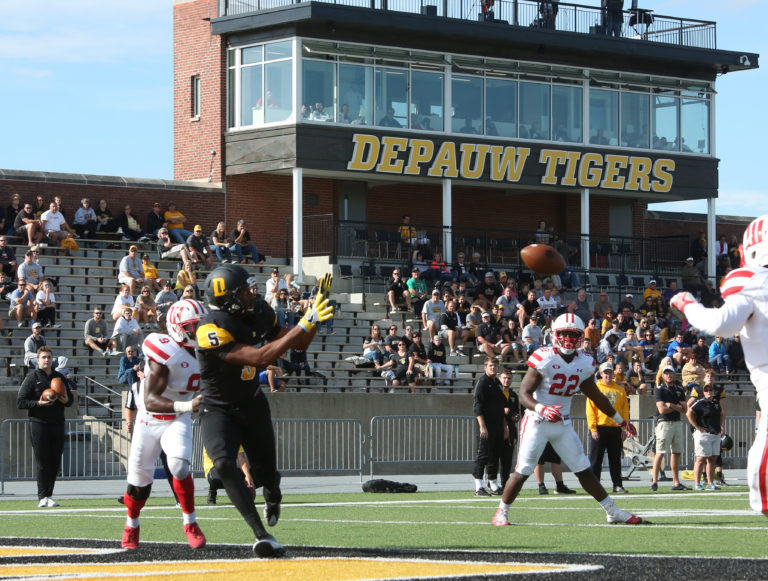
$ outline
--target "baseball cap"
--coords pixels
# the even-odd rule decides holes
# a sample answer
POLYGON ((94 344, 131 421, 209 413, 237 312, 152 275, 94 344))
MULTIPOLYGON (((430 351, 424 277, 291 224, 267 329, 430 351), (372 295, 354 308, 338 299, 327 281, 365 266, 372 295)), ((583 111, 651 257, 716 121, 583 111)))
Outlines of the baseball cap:
POLYGON ((485 277, 487 278, 490 277, 494 277, 494 276, 493 272, 489 271, 485 273, 485 277))
POLYGON ((505 272, 501 272, 499 275, 500 278, 505 278, 507 277, 507 273, 505 272))
POLYGON ((202 226, 198 224, 194 227, 194 231, 201 231, 203 230, 202 226))
POLYGON ((32 326, 32 328, 41 328, 42 326, 42 324, 38 322, 35 322, 32 326))
POLYGON ((258 286, 258 281, 257 277, 253 276, 252 276, 247 279, 247 284, 249 288, 252 288, 258 286))
POLYGON ((486 318, 486 317, 490 318, 491 317, 491 313, 487 311, 486 311, 482 313, 482 318, 486 318))
POLYGON ((662 373, 670 372, 674 373, 676 372, 674 368, 674 367, 667 365, 669 366, 665 366, 662 370, 662 373))
POLYGON ((279 269, 277 268, 273 268, 272 273, 278 273, 279 275, 279 269))
POLYGON ((686 262, 689 261, 693 262, 694 260, 694 258, 692 257, 688 257, 686 260, 686 262))
POLYGON ((649 284, 655 284, 658 282, 655 280, 651 280, 650 279, 649 284))
POLYGON ((172 286, 171 282, 169 281, 165 281, 163 285, 164 287, 168 287, 172 286))
POLYGON ((601 372, 608 370, 609 370, 613 371, 614 367, 613 366, 610 362, 605 362, 600 365, 599 370, 601 372))
POLYGON ((633 295, 631 294, 626 294, 625 297, 628 298, 633 298, 633 295))
POLYGON ((174 206, 176 205, 174 201, 169 201, 167 205, 170 207, 170 206, 174 206))
POLYGON ((438 295, 438 296, 440 295, 440 291, 436 289, 432 291, 432 295, 435 296, 433 295, 438 295))
POLYGON ((138 247, 136 245, 132 245, 129 247, 129 251, 138 250, 138 247))

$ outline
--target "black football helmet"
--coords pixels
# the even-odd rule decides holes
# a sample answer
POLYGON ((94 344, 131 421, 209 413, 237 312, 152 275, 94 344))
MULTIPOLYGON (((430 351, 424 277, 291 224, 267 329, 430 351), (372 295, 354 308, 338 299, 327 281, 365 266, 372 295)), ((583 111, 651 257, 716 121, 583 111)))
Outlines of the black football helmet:
POLYGON ((728 451, 732 449, 734 445, 734 442, 731 436, 724 434, 721 438, 721 451, 728 451))
POLYGON ((234 315, 246 313, 250 308, 252 301, 244 302, 238 295, 241 290, 249 288, 248 273, 243 267, 235 264, 223 264, 213 269, 206 278, 204 291, 209 308, 226 312, 234 315))

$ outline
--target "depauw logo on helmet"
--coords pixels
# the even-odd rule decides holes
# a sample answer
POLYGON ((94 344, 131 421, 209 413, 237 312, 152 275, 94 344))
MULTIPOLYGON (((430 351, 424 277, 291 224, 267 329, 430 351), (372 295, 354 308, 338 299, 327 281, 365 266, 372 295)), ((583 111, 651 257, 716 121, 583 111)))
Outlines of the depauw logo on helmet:
POLYGON ((216 277, 218 278, 213 279, 212 283, 214 294, 214 296, 218 297, 226 294, 226 287, 225 283, 224 278, 220 277, 216 277))

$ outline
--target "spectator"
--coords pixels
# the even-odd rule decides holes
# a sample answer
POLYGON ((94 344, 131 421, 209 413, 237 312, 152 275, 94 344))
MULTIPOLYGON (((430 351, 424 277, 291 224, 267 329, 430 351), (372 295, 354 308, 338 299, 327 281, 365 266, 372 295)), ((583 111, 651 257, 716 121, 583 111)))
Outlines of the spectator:
POLYGON ((152 296, 150 287, 146 285, 141 288, 140 293, 136 301, 136 314, 137 322, 146 330, 150 330, 150 323, 152 323, 155 330, 159 330, 157 307, 154 297, 152 296))
POLYGON ((715 288, 712 280, 706 280, 703 287, 700 292, 700 302, 707 308, 719 308, 722 304, 722 300, 718 292, 715 288))
POLYGON ((432 291, 431 299, 424 304, 421 315, 423 328, 427 330, 431 339, 436 333, 440 326, 440 319, 442 314, 446 311, 444 303, 440 297, 440 291, 436 289, 432 291))
POLYGON ((540 318, 543 318, 544 327, 549 327, 552 321, 558 316, 559 302, 557 298, 553 296, 551 288, 544 288, 541 295, 537 300, 540 309, 539 314, 540 318))
POLYGON ((601 339, 601 335, 600 330, 598 327, 598 320, 595 318, 590 318, 588 321, 587 326, 585 330, 585 337, 588 338, 593 349, 594 350, 599 343, 601 339))
POLYGON ((626 378, 627 383, 631 386, 633 393, 644 395, 647 393, 652 386, 646 381, 645 373, 640 362, 635 360, 632 365, 632 368, 626 378))
POLYGON ((205 269, 211 269, 213 262, 213 258, 207 238, 203 233, 202 226, 198 224, 194 228, 194 233, 187 238, 186 243, 186 248, 193 265, 198 268, 205 264, 205 269))
POLYGON ((142 263, 138 256, 138 247, 132 244, 129 248, 128 254, 121 259, 119 266, 118 282, 129 287, 131 296, 136 294, 138 289, 144 284, 144 272, 142 263))
POLYGON ((607 334, 599 343, 596 350, 596 356, 598 364, 609 360, 611 357, 615 359, 617 358, 616 351, 615 352, 616 346, 620 340, 620 335, 616 334, 607 334))
POLYGON ((69 359, 64 356, 59 356, 57 359, 57 363, 55 371, 61 374, 65 379, 65 383, 68 388, 73 391, 77 390, 78 388, 76 380, 70 369, 67 366, 69 359))
POLYGON ((44 238, 42 223, 39 217, 35 215, 31 204, 25 203, 14 219, 13 228, 16 235, 26 239, 29 246, 36 244, 43 245, 47 245, 44 238))
POLYGON ((397 333, 398 329, 396 325, 392 324, 388 329, 388 333, 384 339, 384 346, 387 353, 385 355, 385 364, 388 358, 387 355, 391 355, 397 353, 397 348, 396 344, 402 339, 397 333))
POLYGON ((48 208, 45 203, 42 195, 37 195, 33 204, 33 211, 38 220, 41 216, 48 208))
POLYGON ((80 237, 92 238, 96 231, 98 222, 96 214, 92 207, 91 207, 89 199, 83 198, 81 201, 81 205, 75 213, 73 224, 75 230, 80 237))
POLYGON ((668 305, 672 297, 679 292, 677 281, 676 279, 671 279, 668 284, 668 288, 664 292, 662 297, 666 305, 668 305))
POLYGON ((473 285, 477 283, 477 277, 469 271, 469 265, 465 261, 465 252, 458 252, 456 261, 453 266, 452 273, 453 278, 459 281, 464 281, 472 283, 473 285))
POLYGON ((643 296, 643 300, 646 301, 650 296, 654 299, 661 298, 661 291, 657 287, 657 283, 655 279, 649 280, 648 287, 644 291, 643 296))
POLYGON ((452 280, 453 277, 445 262, 443 261, 441 252, 436 251, 433 255, 433 259, 429 266, 427 273, 424 273, 424 277, 436 283, 448 282, 452 280))
POLYGON ((38 349, 46 345, 46 340, 42 334, 42 325, 38 322, 34 322, 32 326, 32 333, 24 340, 24 365, 32 369, 37 368, 37 357, 38 349))
POLYGON ((412 358, 412 370, 415 376, 427 377, 429 373, 429 368, 427 358, 427 351, 425 347, 422 343, 421 333, 418 332, 412 333, 411 342, 407 349, 409 358, 412 358))
POLYGON ((515 318, 517 311, 520 306, 517 300, 513 287, 508 285, 503 290, 503 294, 496 300, 496 304, 502 306, 502 317, 505 319, 515 318))
POLYGON ((7 240, 6 235, 0 235, 0 268, 4 274, 8 275, 11 279, 15 277, 18 266, 15 255, 15 250, 11 247, 7 245, 7 240))
POLYGON ((523 345, 522 340, 517 322, 514 318, 511 318, 506 321, 507 325, 502 330, 501 334, 503 343, 502 344, 503 348, 505 348, 505 354, 512 353, 513 361, 516 363, 523 361, 523 345))
POLYGON ((235 263, 240 261, 233 260, 230 250, 232 244, 227 235, 224 222, 218 222, 216 229, 210 234, 211 247, 215 253, 220 263, 235 263))
POLYGON ((441 385, 449 386, 454 373, 454 369, 452 365, 447 364, 446 357, 446 351, 439 333, 433 337, 427 352, 427 358, 432 377, 435 381, 435 385, 441 385))
MULTIPOLYGON (((313 371, 308 359, 306 350, 292 349, 290 352, 290 366, 291 372, 295 374, 297 378, 297 385, 299 384, 298 378, 302 373, 306 379, 301 383, 304 385, 310 385, 308 377, 319 377, 323 379, 327 379, 321 374, 313 371)), ((298 386, 296 390, 299 391, 298 386)))
POLYGON ((288 285, 286 281, 280 278, 280 273, 278 268, 273 268, 270 274, 270 279, 266 281, 265 292, 265 300, 269 303, 277 298, 279 291, 284 290, 288 291, 288 285))
POLYGON ((118 379, 119 383, 126 385, 130 387, 140 381, 141 366, 141 361, 138 355, 137 348, 129 344, 125 349, 125 353, 121 358, 119 364, 118 379))
POLYGON ((158 255, 161 260, 172 259, 181 259, 183 263, 191 260, 186 249, 186 244, 182 243, 175 243, 171 240, 168 229, 163 227, 158 230, 158 236, 157 249, 158 255))
POLYGON ((422 277, 429 269, 428 263, 424 259, 421 250, 418 249, 413 251, 411 259, 411 266, 414 268, 418 268, 419 272, 422 277))
POLYGON ((58 245, 63 239, 75 237, 74 233, 67 223, 63 215, 58 210, 55 202, 50 202, 48 211, 44 212, 40 217, 44 234, 54 245, 58 245))
POLYGON ((70 389, 52 401, 47 401, 42 398, 42 392, 49 387, 53 378, 65 379, 54 371, 52 354, 48 347, 43 347, 37 355, 37 369, 26 377, 20 386, 17 402, 17 409, 27 409, 30 420, 28 424, 37 473, 37 489, 39 501, 38 508, 59 506, 51 497, 60 468, 65 438, 64 407, 70 407, 75 401, 70 389))
POLYGON ((709 347, 705 341, 705 337, 702 335, 697 338, 696 346, 695 344, 692 348, 692 352, 695 359, 701 364, 706 367, 709 367, 709 347))
MULTIPOLYGON (((17 287, 15 283, 6 276, 5 273, 0 270, 0 299, 7 300, 10 293, 14 291, 17 287)), ((0 322, 2 322, 2 318, 0 318, 0 322)))
POLYGON ((415 386, 415 377, 413 365, 413 358, 409 356, 407 351, 406 342, 402 340, 398 340, 391 344, 392 348, 396 349, 395 353, 391 354, 389 359, 379 368, 385 370, 381 373, 386 385, 391 388, 388 393, 395 393, 395 387, 399 386, 404 382, 411 386, 415 386))
POLYGON ((476 356, 484 355, 488 357, 503 357, 512 347, 504 347, 498 328, 493 324, 490 312, 486 311, 482 315, 482 322, 476 332, 476 343, 479 351, 476 356))
POLYGON ((600 291, 598 301, 594 304, 593 308, 593 312, 595 319, 602 320, 608 311, 613 311, 613 307, 608 299, 608 293, 605 291, 600 291))
POLYGON ((522 340, 528 356, 544 344, 544 335, 541 329, 538 325, 538 316, 534 313, 530 318, 528 323, 522 330, 522 340))
POLYGON ((99 202, 99 207, 96 212, 97 218, 97 231, 110 233, 112 232, 116 232, 118 227, 116 223, 105 199, 101 199, 99 202))
POLYGON ((503 289, 500 284, 496 281, 496 277, 492 271, 487 271, 484 275, 483 281, 478 284, 476 288, 476 301, 480 302, 482 308, 486 310, 491 309, 498 299, 503 293, 503 289))
MULTIPOLYGON (((592 400, 588 399, 586 406, 587 421, 591 436, 589 451, 589 457, 592 471, 599 481, 603 462, 603 455, 607 450, 610 475, 613 487, 613 492, 623 494, 627 492, 623 487, 621 462, 622 452, 622 443, 626 436, 621 427, 597 407, 592 400)), ((599 390, 606 395, 616 411, 625 421, 629 421, 629 403, 624 389, 615 381, 613 366, 609 363, 604 363, 599 366, 601 377, 596 383, 599 390)))
POLYGON ((407 281, 407 285, 410 296, 411 304, 416 315, 418 316, 422 314, 422 309, 428 299, 426 282, 421 278, 419 269, 414 266, 411 273, 412 277, 407 281))
POLYGON ((9 306, 8 318, 17 320, 17 327, 23 327, 25 319, 29 319, 34 322, 36 319, 36 313, 34 296, 27 287, 26 279, 20 278, 16 289, 9 294, 9 306))
POLYGON ((693 256, 686 258, 686 264, 681 268, 680 273, 683 289, 694 294, 698 293, 704 287, 704 279, 701 271, 694 264, 695 261, 693 256))
POLYGON ((624 313, 625 315, 629 314, 630 318, 636 310, 636 309, 633 303, 633 295, 628 293, 624 297, 617 310, 617 313, 624 313))
POLYGON ((164 326, 166 315, 171 305, 177 301, 178 297, 172 290, 172 283, 168 280, 163 283, 162 289, 155 297, 155 302, 157 306, 158 314, 158 322, 164 326))
POLYGON ((56 301, 55 294, 53 290, 53 285, 49 280, 44 280, 35 297, 35 306, 37 313, 37 321, 46 327, 61 328, 60 324, 56 323, 56 301))
POLYGON ((658 476, 665 453, 670 452, 670 468, 672 472, 673 484, 672 491, 690 490, 679 481, 679 464, 685 437, 681 418, 687 410, 685 393, 681 387, 675 383, 675 369, 667 364, 662 370, 662 381, 655 390, 654 396, 658 413, 655 432, 656 438, 656 452, 653 464, 651 490, 655 492, 658 488, 658 476))
POLYGON ((591 315, 591 310, 588 303, 586 290, 582 288, 579 288, 575 299, 568 305, 568 312, 576 315, 582 319, 582 321, 588 321, 591 315))
POLYGON ((522 329, 527 323, 530 317, 535 314, 539 318, 542 312, 542 308, 536 297, 536 290, 529 290, 526 298, 518 306, 517 312, 518 322, 522 329))
POLYGON ((638 309, 638 313, 643 317, 647 317, 648 315, 652 315, 656 316, 658 314, 657 309, 656 303, 656 299, 651 296, 646 297, 644 302, 638 309))
POLYGON ((175 202, 169 200, 166 212, 164 214, 164 219, 167 224, 167 228, 172 239, 179 244, 184 244, 188 238, 193 233, 183 228, 186 217, 179 211, 177 209, 175 202))
POLYGON ((142 330, 134 317, 134 309, 130 308, 126 308, 123 312, 122 316, 116 320, 111 338, 115 340, 119 350, 127 352, 127 348, 132 346, 138 348, 141 344, 143 340, 142 330))
POLYGON ((479 252, 473 252, 471 262, 468 268, 469 272, 474 278, 473 282, 476 286, 484 277, 484 273, 488 270, 480 261, 481 256, 479 252))
POLYGON ((157 237, 158 233, 161 228, 167 228, 167 224, 161 209, 161 205, 158 201, 153 204, 152 210, 148 213, 146 221, 146 227, 147 233, 157 237))
POLYGON ((687 355, 692 355, 692 349, 689 343, 685 342, 683 334, 684 333, 678 332, 675 336, 674 340, 668 345, 666 356, 672 358, 677 366, 680 367, 684 364, 683 357, 687 355))
POLYGON ((145 285, 149 286, 151 290, 157 292, 161 290, 164 281, 158 275, 158 270, 151 262, 148 254, 142 254, 141 257, 142 268, 145 285))
POLYGON ((130 287, 123 285, 120 289, 112 307, 111 314, 113 321, 117 321, 122 316, 126 309, 132 309, 135 305, 134 299, 130 292, 130 287))
POLYGON ((411 216, 405 213, 401 218, 401 224, 398 229, 398 231, 402 244, 407 247, 415 246, 418 244, 417 231, 415 227, 411 225, 411 216))
POLYGON ((26 282, 28 287, 32 292, 36 292, 42 281, 44 276, 42 267, 35 259, 35 252, 31 249, 25 252, 25 258, 23 263, 17 268, 17 276, 18 280, 24 279, 26 282))
POLYGON ((630 329, 625 332, 625 337, 619 341, 617 349, 618 353, 622 356, 628 365, 631 365, 633 360, 638 360, 642 363, 644 363, 643 347, 637 337, 635 333, 634 329, 630 329))
POLYGON ((645 369, 652 371, 657 370, 659 364, 660 356, 659 344, 656 340, 653 331, 647 328, 643 333, 640 343, 643 348, 643 355, 645 363, 645 369))
POLYGON ((14 193, 11 197, 10 204, 6 207, 2 233, 8 236, 14 236, 16 235, 14 226, 16 217, 23 207, 20 200, 20 196, 18 193, 14 193))
POLYGON ((713 369, 719 372, 725 371, 728 375, 732 373, 731 363, 727 348, 723 341, 723 336, 717 335, 712 343, 709 347, 708 354, 708 362, 713 369))
POLYGON ((732 371, 747 371, 743 348, 741 343, 739 334, 735 334, 727 346, 727 353, 730 359, 732 371))
POLYGON ((730 266, 732 269, 736 269, 740 267, 742 259, 741 252, 741 245, 739 244, 739 240, 736 235, 732 235, 730 239, 728 255, 730 266))
POLYGON ((293 327, 295 323, 295 316, 290 306, 288 295, 288 289, 280 289, 275 297, 273 297, 270 303, 276 314, 278 323, 282 327, 293 327))
MULTIPOLYGON (((438 325, 439 329, 436 334, 439 337, 448 341, 451 356, 465 356, 463 349, 464 345, 470 337, 469 331, 462 325, 460 316, 456 310, 456 302, 450 299, 446 304, 446 310, 440 316, 438 325), (460 343, 457 348, 457 339, 460 343)), ((436 335, 432 333, 432 338, 436 335)))
POLYGON ((197 300, 198 296, 198 289, 191 285, 187 285, 181 292, 180 299, 193 299, 197 300))
POLYGON ((387 352, 384 346, 384 338, 381 334, 379 324, 373 324, 371 328, 371 334, 363 339, 363 357, 374 363, 374 367, 377 369, 383 364, 385 356, 387 352))
POLYGON ((387 280, 386 287, 387 299, 391 309, 391 314, 399 313, 397 305, 405 303, 407 311, 410 311, 412 307, 411 302, 411 297, 406 283, 403 279, 399 268, 395 268, 392 273, 392 277, 387 280))
POLYGON ((230 236, 231 245, 230 252, 235 251, 238 260, 242 264, 246 264, 245 255, 249 253, 254 264, 263 264, 265 261, 265 257, 259 253, 255 243, 251 242, 251 236, 249 232, 246 228, 246 221, 240 218, 230 236))
POLYGON ((107 325, 104 319, 104 312, 102 308, 98 307, 93 310, 93 317, 87 321, 84 327, 84 344, 92 351, 97 352, 101 355, 107 357, 111 355, 115 346, 115 342, 109 339, 107 335, 107 325))
POLYGON ((183 265, 177 274, 174 289, 177 295, 180 296, 186 288, 191 286, 194 290, 195 297, 199 296, 199 289, 197 285, 197 275, 191 262, 187 261, 183 265))

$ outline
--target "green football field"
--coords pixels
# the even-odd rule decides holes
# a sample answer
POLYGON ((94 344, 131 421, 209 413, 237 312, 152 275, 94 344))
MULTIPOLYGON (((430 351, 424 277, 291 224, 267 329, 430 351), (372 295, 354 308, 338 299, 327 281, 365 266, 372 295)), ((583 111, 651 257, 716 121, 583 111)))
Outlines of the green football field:
MULTIPOLYGON (((540 497, 535 490, 524 490, 509 512, 511 527, 494 527, 490 525, 499 498, 477 498, 465 492, 420 492, 412 494, 338 494, 292 495, 284 499, 281 521, 271 531, 282 544, 292 546, 499 551, 680 556, 737 557, 766 557, 766 518, 749 510, 746 487, 729 487, 717 492, 649 492, 642 490, 615 496, 618 505, 653 522, 642 526, 608 525, 601 507, 580 489, 578 495, 540 497)), ((0 537, 113 540, 118 547, 125 520, 125 509, 113 499, 67 500, 61 508, 38 509, 35 501, 0 500, 0 537)), ((209 543, 252 544, 252 534, 222 492, 217 506, 206 506, 204 497, 198 499, 197 517, 209 543)), ((169 498, 151 498, 141 515, 141 540, 184 543, 180 513, 169 498)))

